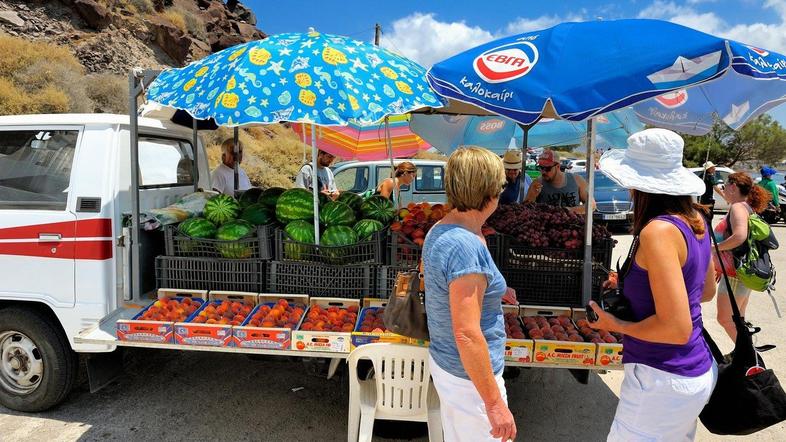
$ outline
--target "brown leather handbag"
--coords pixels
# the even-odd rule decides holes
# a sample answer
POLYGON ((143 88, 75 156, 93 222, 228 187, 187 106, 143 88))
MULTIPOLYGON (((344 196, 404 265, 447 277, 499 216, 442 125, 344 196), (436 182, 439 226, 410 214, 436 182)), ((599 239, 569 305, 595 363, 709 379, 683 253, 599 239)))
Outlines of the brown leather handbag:
POLYGON ((428 340, 429 338, 425 305, 425 290, 423 272, 423 264, 421 259, 419 268, 402 272, 398 272, 393 292, 385 309, 383 320, 387 329, 396 334, 422 340, 428 340))

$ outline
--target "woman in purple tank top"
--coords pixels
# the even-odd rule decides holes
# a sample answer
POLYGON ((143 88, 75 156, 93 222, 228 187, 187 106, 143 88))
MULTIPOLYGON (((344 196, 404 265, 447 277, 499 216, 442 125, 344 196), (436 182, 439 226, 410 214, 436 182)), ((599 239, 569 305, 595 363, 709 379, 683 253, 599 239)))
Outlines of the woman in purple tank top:
POLYGON ((599 318, 590 327, 623 333, 623 362, 625 373, 618 406, 608 437, 609 441, 676 441, 693 440, 699 414, 709 399, 717 379, 717 368, 702 334, 701 303, 712 299, 715 292, 714 268, 711 264, 711 233, 705 221, 702 207, 695 204, 695 198, 704 192, 704 182, 682 166, 683 140, 676 133, 662 129, 648 129, 628 137, 628 150, 609 150, 600 159, 600 170, 621 186, 631 189, 634 205, 634 242, 638 243, 625 275, 619 275, 625 297, 630 303, 633 321, 625 321, 605 312, 593 301, 590 305, 599 318))

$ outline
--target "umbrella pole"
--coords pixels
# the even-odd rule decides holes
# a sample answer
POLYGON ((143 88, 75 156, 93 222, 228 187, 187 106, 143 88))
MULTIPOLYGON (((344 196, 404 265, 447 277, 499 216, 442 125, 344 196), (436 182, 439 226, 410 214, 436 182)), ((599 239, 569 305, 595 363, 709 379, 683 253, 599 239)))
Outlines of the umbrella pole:
POLYGON ((234 195, 232 196, 237 196, 238 192, 239 182, 239 160, 238 162, 239 154, 239 127, 236 126, 234 129, 233 142, 233 161, 234 183, 234 195))
MULTIPOLYGON (((386 148, 389 157, 390 163, 390 178, 394 178, 394 183, 395 185, 395 170, 392 147, 389 129, 389 118, 386 116, 384 119, 385 130, 386 148)), ((399 187, 394 185, 394 192, 396 192, 397 209, 401 210, 401 204, 400 191, 399 187)))
POLYGON ((587 202, 585 205, 586 223, 584 247, 584 255, 582 279, 582 301, 584 305, 588 305, 592 292, 592 241, 593 219, 593 210, 592 203, 594 192, 594 178, 595 164, 594 160, 595 142, 595 126, 594 118, 590 118, 587 122, 587 164, 586 169, 588 173, 587 178, 587 202))
POLYGON ((194 192, 197 192, 199 189, 199 180, 198 157, 198 151, 199 153, 198 144, 199 141, 198 136, 198 130, 197 132, 198 124, 196 118, 192 118, 192 153, 193 157, 192 166, 192 178, 194 181, 194 192))
POLYGON ((314 218, 315 238, 316 244, 320 244, 319 219, 319 193, 321 189, 318 189, 318 179, 317 158, 318 156, 316 144, 316 128, 312 123, 311 128, 312 171, 312 180, 311 178, 312 187, 314 210, 314 218))

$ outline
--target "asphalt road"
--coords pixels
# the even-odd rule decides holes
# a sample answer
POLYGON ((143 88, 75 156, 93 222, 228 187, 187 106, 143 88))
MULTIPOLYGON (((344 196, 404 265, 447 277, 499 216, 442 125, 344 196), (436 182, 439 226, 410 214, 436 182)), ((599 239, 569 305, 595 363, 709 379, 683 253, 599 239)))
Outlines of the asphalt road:
MULTIPOLYGON (((128 353, 127 373, 102 391, 91 395, 84 380, 62 405, 50 411, 33 415, 18 413, 0 407, 0 441, 190 440, 337 441, 346 440, 347 410, 347 378, 344 371, 329 381, 319 376, 327 368, 312 364, 307 366, 299 359, 265 357, 253 360, 241 355, 214 353, 136 350, 128 353)), ((589 385, 579 385, 567 371, 554 369, 528 369, 507 385, 510 405, 516 418, 521 440, 604 440, 615 411, 622 375, 619 371, 602 374, 591 373, 589 385)), ((771 301, 765 294, 754 294, 749 305, 747 318, 764 329, 757 337, 758 344, 771 343, 779 347, 765 354, 767 363, 786 382, 786 336, 783 332, 785 321, 778 317, 771 301)), ((424 427, 417 425, 388 424, 377 420, 375 440, 426 440, 424 427)), ((705 325, 725 352, 730 351, 733 345, 715 320, 715 303, 705 305, 705 325)), ((786 424, 781 424, 750 437, 758 441, 786 441, 786 424)), ((614 257, 626 253, 631 236, 619 235, 614 257)), ((771 254, 778 269, 786 269, 786 251, 786 247, 771 254)), ((722 440, 700 427, 696 439, 701 441, 722 440)), ((786 226, 780 224, 775 231, 782 244, 786 244, 786 226)), ((780 279, 776 298, 780 300, 786 291, 786 282, 780 279)))

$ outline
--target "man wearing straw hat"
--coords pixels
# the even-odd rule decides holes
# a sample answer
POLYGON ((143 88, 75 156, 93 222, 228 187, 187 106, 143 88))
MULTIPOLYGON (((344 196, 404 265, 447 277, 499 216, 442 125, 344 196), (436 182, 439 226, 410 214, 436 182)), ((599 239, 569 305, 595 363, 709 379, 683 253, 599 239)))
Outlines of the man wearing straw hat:
POLYGON ((526 173, 522 173, 522 167, 523 163, 521 150, 507 150, 503 157, 503 161, 506 178, 506 183, 499 199, 499 204, 510 204, 522 202, 525 198, 532 181, 526 173))
POLYGON ((710 222, 714 209, 715 202, 714 195, 714 191, 723 196, 723 190, 721 186, 723 182, 716 170, 716 166, 712 161, 708 161, 703 164, 704 172, 702 177, 705 185, 705 192, 700 196, 699 203, 706 206, 709 206, 709 210, 710 222))

